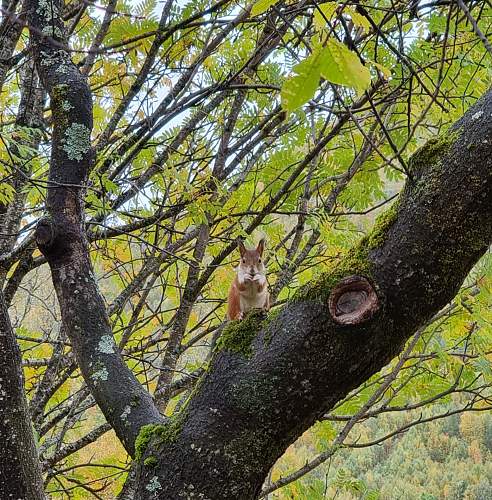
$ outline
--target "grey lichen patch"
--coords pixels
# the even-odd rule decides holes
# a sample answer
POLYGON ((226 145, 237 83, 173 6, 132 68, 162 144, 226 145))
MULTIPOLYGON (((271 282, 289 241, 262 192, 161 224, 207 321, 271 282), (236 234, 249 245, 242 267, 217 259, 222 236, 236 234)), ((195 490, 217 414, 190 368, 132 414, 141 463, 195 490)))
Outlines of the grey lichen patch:
POLYGON ((60 65, 56 70, 57 73, 62 74, 68 74, 70 70, 70 68, 68 65, 60 64, 60 65))
POLYGON ((162 487, 159 481, 157 476, 153 476, 149 483, 145 486, 146 490, 147 490, 150 492, 155 492, 160 489, 162 489, 162 487))
POLYGON ((65 100, 64 100, 61 105, 61 106, 63 110, 68 112, 74 108, 74 107, 69 101, 65 100))
POLYGON ((53 1, 45 0, 38 0, 38 6, 35 12, 44 20, 43 24, 42 33, 47 36, 54 37, 63 38, 64 34, 60 23, 61 16, 57 5, 53 1))
POLYGON ((483 110, 479 110, 471 116, 472 121, 473 120, 477 120, 482 117, 484 113, 483 110))
POLYGON ((62 50, 51 52, 41 51, 41 65, 48 67, 55 66, 59 67, 63 65, 68 67, 72 63, 67 53, 62 50))
POLYGON ((245 318, 241 321, 233 321, 226 327, 217 342, 216 350, 226 350, 238 353, 247 358, 252 357, 252 350, 251 345, 253 340, 261 328, 265 319, 265 312, 261 310, 253 310, 247 314, 245 318))
POLYGON ((66 152, 69 159, 74 160, 81 161, 86 153, 90 150, 91 145, 90 136, 90 130, 85 125, 78 123, 72 123, 66 130, 62 148, 66 152))
POLYGON ((108 379, 108 373, 107 369, 104 366, 92 374, 92 378, 96 383, 99 381, 107 381, 108 379))
POLYGON ((97 350, 101 353, 104 354, 111 354, 115 352, 115 345, 113 337, 110 335, 105 335, 103 336, 102 336, 99 342, 97 350))
POLYGON ((42 32, 43 34, 47 36, 54 37, 63 38, 64 34, 62 30, 57 26, 53 25, 48 25, 43 27, 42 32))
POLYGON ((38 6, 35 12, 40 15, 47 23, 52 23, 55 18, 56 20, 59 16, 58 6, 53 2, 48 0, 38 0, 38 6))
POLYGON ((124 421, 126 426, 130 426, 130 422, 128 420, 128 416, 129 416, 131 412, 131 408, 128 404, 124 409, 120 416, 120 418, 124 421))

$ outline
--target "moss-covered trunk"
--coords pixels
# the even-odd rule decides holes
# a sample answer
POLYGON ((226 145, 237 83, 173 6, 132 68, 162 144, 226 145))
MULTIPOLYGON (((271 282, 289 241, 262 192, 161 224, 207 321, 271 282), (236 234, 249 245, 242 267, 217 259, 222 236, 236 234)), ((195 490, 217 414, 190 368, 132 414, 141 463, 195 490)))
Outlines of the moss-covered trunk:
POLYGON ((492 92, 488 92, 452 129, 447 138, 431 141, 411 159, 412 175, 398 201, 380 220, 374 231, 346 256, 334 270, 300 291, 297 298, 266 320, 256 317, 238 327, 233 324, 226 331, 208 371, 183 411, 170 425, 147 427, 140 434, 139 498, 182 498, 245 499, 257 497, 269 469, 288 446, 338 401, 380 369, 399 353, 408 337, 454 296, 473 265, 491 244, 492 232, 492 92))

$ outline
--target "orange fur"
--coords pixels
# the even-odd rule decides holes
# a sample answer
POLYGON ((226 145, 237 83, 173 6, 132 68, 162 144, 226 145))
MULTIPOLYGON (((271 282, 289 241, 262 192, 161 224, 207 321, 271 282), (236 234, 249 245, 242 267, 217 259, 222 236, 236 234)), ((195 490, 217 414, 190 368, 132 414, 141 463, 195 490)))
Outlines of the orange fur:
POLYGON ((227 316, 229 320, 236 320, 241 319, 240 300, 239 288, 240 286, 237 281, 237 277, 236 276, 229 290, 228 299, 228 307, 227 316))
POLYGON ((252 309, 258 309, 269 310, 270 306, 268 287, 262 256, 264 248, 264 240, 261 240, 256 249, 247 249, 241 241, 238 242, 241 258, 236 277, 230 287, 228 297, 228 307, 227 316, 229 320, 238 320, 242 319, 244 314, 252 309))

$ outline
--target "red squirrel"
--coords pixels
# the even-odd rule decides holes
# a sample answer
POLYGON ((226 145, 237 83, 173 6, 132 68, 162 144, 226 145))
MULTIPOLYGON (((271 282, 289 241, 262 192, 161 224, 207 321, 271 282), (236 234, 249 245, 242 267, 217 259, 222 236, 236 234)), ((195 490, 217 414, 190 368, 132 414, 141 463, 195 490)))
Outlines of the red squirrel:
POLYGON ((262 238, 255 249, 247 249, 242 241, 238 239, 238 245, 241 257, 235 278, 229 290, 227 315, 229 320, 241 320, 247 312, 253 309, 261 309, 268 311, 270 307, 268 285, 265 273, 265 268, 262 258, 265 242, 262 238))

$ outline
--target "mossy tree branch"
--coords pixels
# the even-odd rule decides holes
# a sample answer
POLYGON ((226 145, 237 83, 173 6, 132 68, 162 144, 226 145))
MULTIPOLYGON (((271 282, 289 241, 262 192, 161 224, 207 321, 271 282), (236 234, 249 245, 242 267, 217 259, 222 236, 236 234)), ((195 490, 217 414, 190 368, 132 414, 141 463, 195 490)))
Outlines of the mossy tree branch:
POLYGON ((139 498, 178 498, 193 495, 197 498, 257 498, 268 471, 287 447, 337 402, 379 370, 401 351, 407 339, 454 296, 474 264, 487 249, 492 239, 492 140, 492 91, 490 91, 451 128, 447 137, 433 140, 416 153, 411 162, 412 174, 397 202, 380 219, 371 234, 365 238, 332 270, 321 276, 318 281, 301 289, 296 298, 266 320, 251 319, 241 325, 231 324, 225 332, 209 368, 182 412, 170 426, 147 427, 143 433, 139 453, 139 498), (337 310, 350 315, 359 307, 367 307, 366 300, 374 292, 368 312, 342 323, 332 314, 337 310), (350 282, 359 284, 355 290, 343 288, 350 282), (344 302, 337 309, 336 302, 341 296, 344 302), (335 306, 330 309, 330 297, 335 306))
POLYGON ((84 379, 105 416, 129 453, 133 453, 135 440, 141 426, 163 421, 150 397, 124 362, 114 340, 102 296, 99 292, 90 261, 84 222, 84 198, 88 176, 95 160, 91 145, 92 115, 92 96, 86 78, 72 61, 69 52, 65 50, 64 29, 62 18, 63 2, 56 0, 28 0, 26 6, 32 43, 37 71, 44 87, 49 94, 53 120, 53 128, 46 208, 48 215, 39 222, 36 232, 36 241, 49 264, 60 307, 63 325, 69 338, 84 379))

